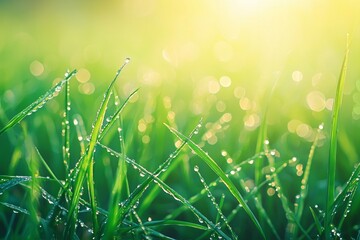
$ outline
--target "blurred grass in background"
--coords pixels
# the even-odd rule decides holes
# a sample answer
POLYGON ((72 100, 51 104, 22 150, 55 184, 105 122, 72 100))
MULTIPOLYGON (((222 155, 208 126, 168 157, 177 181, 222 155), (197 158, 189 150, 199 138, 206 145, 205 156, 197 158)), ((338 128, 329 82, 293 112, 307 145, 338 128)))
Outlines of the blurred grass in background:
MULTIPOLYGON (((125 141, 127 155, 149 169, 154 169, 173 151, 176 140, 163 123, 175 126, 184 133, 189 133, 202 116, 204 125, 194 142, 204 141, 203 147, 225 170, 227 164, 237 163, 255 154, 257 133, 265 108, 269 103, 268 136, 271 146, 277 149, 283 160, 297 156, 301 165, 281 175, 290 184, 283 186, 294 198, 293 185, 299 186, 303 168, 318 126, 323 122, 325 127, 319 143, 322 147, 316 152, 310 182, 309 203, 325 207, 326 173, 332 105, 346 44, 346 36, 349 32, 352 40, 348 71, 340 120, 337 183, 343 184, 359 160, 360 126, 360 77, 358 69, 360 54, 359 3, 355 1, 252 1, 248 0, 198 1, 131 0, 102 2, 98 1, 2 1, 0 5, 0 106, 1 127, 18 111, 33 101, 61 78, 67 69, 79 69, 76 79, 71 82, 72 113, 82 114, 89 133, 104 91, 125 57, 131 57, 131 61, 117 83, 121 99, 125 99, 137 86, 141 88, 123 114, 125 141), (276 89, 270 103, 266 97, 276 81, 276 89), (292 178, 295 173, 299 179, 292 178)), ((62 97, 50 101, 43 110, 25 121, 30 135, 53 169, 61 178, 65 173, 61 161, 61 131, 62 97)), ((12 137, 1 135, 1 174, 25 175, 27 170, 21 163, 21 135, 14 130, 12 137)), ((173 173, 168 181, 182 194, 189 197, 198 190, 189 188, 194 182, 193 164, 202 164, 195 158, 193 163, 186 154, 177 176, 173 173)), ((106 156, 95 162, 96 184, 110 191, 113 178, 112 171, 104 171, 103 165, 117 165, 106 156)), ((107 204, 107 195, 98 195, 99 204, 107 204)), ((77 146, 76 135, 71 135, 72 146, 77 146)), ((354 204, 353 212, 360 211, 360 202, 354 204)), ((111 136, 104 140, 111 147, 111 136)), ((212 179, 210 171, 206 178, 212 179)))

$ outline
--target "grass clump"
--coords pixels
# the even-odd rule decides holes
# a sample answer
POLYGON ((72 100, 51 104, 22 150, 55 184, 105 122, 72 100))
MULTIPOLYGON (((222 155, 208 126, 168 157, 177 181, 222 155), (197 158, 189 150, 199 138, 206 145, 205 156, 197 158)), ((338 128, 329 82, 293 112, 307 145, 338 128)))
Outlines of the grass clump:
MULTIPOLYGON (((159 148, 172 149, 150 163, 129 157, 135 152, 142 152, 141 146, 135 145, 132 123, 131 109, 124 111, 139 89, 133 90, 122 102, 115 83, 129 59, 120 67, 104 94, 91 128, 91 134, 87 135, 85 120, 80 114, 72 114, 69 79, 75 75, 75 70, 66 74, 64 79, 14 117, 1 128, 0 135, 21 123, 21 136, 24 140, 23 157, 27 165, 27 174, 0 175, 0 204, 3 210, 0 215, 1 223, 7 230, 1 232, 6 239, 18 237, 76 239, 179 239, 187 238, 204 239, 243 239, 247 238, 288 239, 340 238, 347 227, 347 217, 354 203, 359 182, 360 166, 356 167, 339 194, 335 197, 336 148, 338 121, 348 56, 348 48, 339 80, 333 113, 330 142, 329 169, 327 183, 327 192, 324 211, 308 197, 312 194, 311 178, 314 172, 313 167, 321 134, 327 129, 321 124, 317 129, 302 170, 302 160, 295 157, 285 160, 277 150, 270 147, 267 122, 269 107, 275 87, 270 92, 257 138, 254 142, 255 150, 248 158, 234 160, 229 157, 225 165, 205 150, 204 137, 197 141, 204 124, 199 123, 186 135, 180 131, 180 127, 170 117, 164 128, 164 134, 155 128, 159 148), (62 163, 66 173, 63 177, 59 170, 52 167, 53 163, 38 147, 23 120, 60 93, 65 88, 62 134, 62 163), (301 170, 301 178, 295 188, 283 180, 294 179, 294 169, 301 170), (173 177, 181 175, 183 180, 174 182, 173 177), (100 176, 100 172, 109 179, 108 184, 100 176)), ((144 159, 153 160, 153 155, 144 154, 144 159)), ((221 129, 222 120, 212 128, 221 129)), ((223 150, 223 156, 228 156, 227 152, 223 150)), ((155 155, 155 149, 149 149, 155 155)))

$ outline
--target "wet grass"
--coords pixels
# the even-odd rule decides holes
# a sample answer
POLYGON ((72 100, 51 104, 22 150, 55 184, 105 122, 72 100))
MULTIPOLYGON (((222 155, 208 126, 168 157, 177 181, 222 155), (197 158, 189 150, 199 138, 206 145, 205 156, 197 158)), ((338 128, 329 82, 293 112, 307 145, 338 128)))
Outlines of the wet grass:
MULTIPOLYGON (((30 237, 48 239, 52 238, 67 239, 229 239, 314 239, 318 238, 337 239, 357 236, 359 225, 350 217, 352 208, 359 204, 357 192, 360 172, 359 164, 344 184, 336 184, 337 132, 349 48, 342 67, 334 104, 330 139, 329 170, 326 175, 327 195, 319 205, 314 200, 314 183, 321 182, 314 167, 317 156, 321 134, 328 129, 322 124, 315 130, 316 134, 310 146, 303 151, 307 153, 304 162, 295 157, 286 159, 273 147, 268 135, 267 116, 276 86, 272 89, 267 97, 262 119, 256 139, 250 143, 255 151, 247 151, 248 157, 240 159, 230 155, 225 149, 220 154, 226 158, 226 163, 206 148, 205 142, 214 131, 225 132, 228 116, 208 125, 202 120, 191 121, 184 126, 174 121, 174 111, 167 112, 168 118, 156 125, 152 130, 156 148, 147 148, 136 143, 136 134, 133 127, 134 105, 129 102, 142 92, 135 88, 126 97, 118 93, 116 81, 130 59, 126 59, 105 91, 99 106, 89 106, 96 114, 91 126, 91 134, 87 134, 88 117, 73 112, 72 105, 78 99, 72 99, 69 79, 77 72, 66 73, 65 78, 39 98, 17 114, 2 127, 0 133, 12 144, 14 164, 10 170, 15 173, 0 175, 0 217, 2 237, 6 239, 30 237), (44 155, 37 142, 33 140, 33 132, 26 123, 27 118, 38 112, 49 101, 58 96, 64 88, 64 94, 61 135, 62 141, 57 147, 62 150, 61 168, 66 172, 56 168, 48 154, 44 155), (25 140, 17 146, 13 139, 15 134, 25 140), (335 188, 341 189, 335 197, 335 188), (131 157, 140 155, 139 159, 131 157)), ((154 113, 160 115, 166 111, 156 108, 154 113)), ((228 141, 228 145, 238 144, 228 141)), ((290 152, 284 155, 295 155, 290 152)))

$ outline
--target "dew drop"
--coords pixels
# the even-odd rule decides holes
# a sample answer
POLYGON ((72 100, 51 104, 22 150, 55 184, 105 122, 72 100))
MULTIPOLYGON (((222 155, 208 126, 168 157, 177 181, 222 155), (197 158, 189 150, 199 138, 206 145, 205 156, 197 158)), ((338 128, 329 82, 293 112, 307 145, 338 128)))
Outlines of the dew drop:
POLYGON ((60 92, 62 88, 61 86, 57 86, 55 89, 55 92, 60 92))
POLYGON ((194 167, 194 171, 197 172, 199 171, 199 168, 196 164, 194 167))

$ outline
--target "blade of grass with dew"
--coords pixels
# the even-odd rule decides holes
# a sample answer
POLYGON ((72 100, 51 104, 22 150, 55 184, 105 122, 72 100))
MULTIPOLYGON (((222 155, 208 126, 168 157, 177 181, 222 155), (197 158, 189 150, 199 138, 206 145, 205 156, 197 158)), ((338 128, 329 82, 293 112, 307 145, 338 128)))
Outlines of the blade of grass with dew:
POLYGON ((86 132, 84 125, 83 119, 82 119, 81 115, 77 115, 79 114, 75 115, 73 119, 73 123, 75 126, 76 131, 77 135, 77 138, 79 142, 80 146, 80 154, 82 157, 85 153, 86 152, 85 139, 87 135, 86 132))
MULTIPOLYGON (((70 204, 68 215, 68 222, 64 230, 64 239, 70 239, 74 238, 77 217, 78 213, 78 206, 81 193, 81 190, 86 173, 93 159, 95 147, 98 140, 105 115, 112 91, 111 90, 121 71, 129 61, 129 59, 126 59, 123 65, 119 69, 116 74, 114 78, 107 89, 104 95, 104 98, 101 104, 95 120, 87 149, 83 159, 77 170, 75 170, 79 172, 76 176, 74 184, 75 184, 72 197, 70 204)), ((99 230, 95 228, 98 227, 97 220, 93 219, 94 230, 94 234, 96 237, 99 230)), ((92 178, 88 184, 94 184, 93 180, 92 178)))
MULTIPOLYGON (((130 164, 136 168, 140 173, 148 175, 152 180, 152 181, 156 182, 161 189, 176 200, 180 202, 193 212, 195 216, 196 216, 210 228, 214 231, 220 236, 226 239, 230 239, 225 233, 216 227, 214 223, 204 216, 199 210, 189 203, 190 202, 180 194, 173 189, 162 181, 158 176, 158 174, 154 174, 149 171, 141 165, 137 163, 133 160, 127 157, 126 158, 126 162, 130 164)), ((120 154, 112 149, 98 143, 102 147, 108 152, 119 158, 120 154)), ((141 190, 139 185, 139 187, 135 189, 132 193, 132 195, 139 196, 136 192, 141 190)), ((130 209, 123 207, 121 211, 125 211, 129 212, 130 209)), ((129 204, 125 202, 124 206, 133 206, 135 203, 129 204)), ((131 196, 125 201, 133 201, 133 198, 131 196)), ((175 156, 171 156, 172 158, 175 156)))
POLYGON ((255 216, 244 200, 240 193, 236 187, 233 183, 226 175, 223 171, 211 157, 203 150, 198 146, 190 139, 178 131, 165 124, 173 134, 183 141, 186 141, 188 146, 215 172, 221 179, 227 188, 243 207, 243 208, 258 229, 264 239, 266 239, 266 237, 262 228, 255 216))
POLYGON ((199 170, 199 166, 198 168, 197 164, 194 168, 194 170, 198 175, 200 179, 200 181, 203 185, 207 193, 208 198, 209 197, 217 212, 218 217, 216 219, 216 224, 218 224, 220 219, 222 219, 226 227, 227 227, 231 234, 233 239, 237 240, 237 236, 236 236, 227 219, 220 208, 216 201, 216 200, 211 191, 204 178, 201 174, 199 170))
MULTIPOLYGON (((354 185, 359 185, 360 177, 360 164, 358 164, 355 168, 347 182, 343 188, 343 190, 337 195, 333 204, 331 207, 331 216, 332 218, 336 215, 335 214, 343 204, 345 204, 347 198, 353 193, 354 185)), ((319 223, 323 222, 325 218, 324 214, 317 218, 319 223)), ((311 225, 305 232, 309 232, 313 229, 314 225, 311 225)), ((324 229, 322 225, 319 232, 319 234, 323 233, 324 229)), ((298 238, 301 239, 303 238, 298 238)))
MULTIPOLYGON (((154 179, 149 176, 146 180, 141 183, 129 197, 125 202, 120 213, 119 214, 117 221, 117 223, 121 222, 132 207, 140 198, 153 180, 154 179)), ((172 154, 170 154, 168 158, 154 171, 153 175, 158 176, 162 173, 166 171, 169 167, 172 161, 177 157, 181 150, 185 145, 184 141, 172 154)), ((198 129, 199 123, 195 129, 191 132, 189 137, 192 137, 193 134, 198 131, 198 129)))
MULTIPOLYGON (((154 232, 153 228, 162 228, 168 226, 180 227, 185 228, 202 230, 204 231, 209 229, 205 226, 191 222, 184 221, 178 220, 154 220, 146 222, 142 224, 152 236, 154 232)), ((130 227, 124 228, 124 232, 129 232, 137 229, 140 227, 136 224, 130 222, 131 226, 130 227)), ((163 236, 158 235, 154 235, 161 238, 162 240, 163 236)))
MULTIPOLYGON (((147 208, 148 210, 150 206, 158 194, 160 190, 159 188, 153 187, 147 195, 142 202, 141 206, 139 208, 138 213, 141 215, 147 208)), ((173 164, 168 163, 165 164, 169 166, 165 172, 163 171, 160 177, 161 181, 165 181, 170 174, 174 171, 178 169, 180 163, 183 163, 183 160, 180 158, 175 158, 174 161, 170 162, 173 164)), ((180 151, 186 143, 185 142, 181 142, 180 146, 172 153, 169 155, 173 156, 177 156, 180 152, 180 151)), ((195 129, 190 133, 189 138, 191 138, 197 131, 198 133, 198 128, 202 126, 201 125, 202 119, 200 119, 195 129)), ((171 121, 170 122, 171 126, 176 126, 175 122, 171 121)))
POLYGON ((71 71, 73 72, 67 72, 64 79, 58 83, 35 101, 23 110, 17 114, 0 130, 0 134, 1 134, 18 123, 22 121, 25 117, 30 115, 38 110, 43 107, 45 103, 53 98, 58 95, 58 94, 62 89, 65 84, 76 74, 76 70, 71 71))
MULTIPOLYGON (((252 189, 250 193, 245 196, 245 201, 247 202, 255 196, 257 195, 259 190, 263 187, 269 184, 272 179, 274 178, 275 174, 279 174, 288 165, 287 163, 283 163, 280 167, 277 168, 275 172, 268 176, 266 180, 262 182, 257 186, 252 189)), ((227 218, 228 222, 230 223, 235 217, 235 215, 243 208, 239 205, 234 209, 233 209, 227 218)), ((195 202, 200 198, 198 197, 202 195, 207 192, 205 191, 201 191, 200 193, 194 196, 189 199, 189 202, 193 204, 195 202)), ((272 230, 277 239, 281 239, 272 223, 270 219, 269 218, 270 223, 268 223, 270 228, 274 228, 272 230)), ((247 163, 250 159, 254 159, 256 157, 252 157, 242 162, 238 165, 241 165, 247 163)), ((204 234, 199 238, 202 239, 206 237, 210 234, 208 231, 204 234)), ((208 185, 211 186, 216 186, 216 184, 213 184, 219 181, 219 179, 218 179, 208 185)), ((174 215, 174 212, 171 214, 176 216, 180 214, 178 210, 182 210, 180 209, 174 211, 178 211, 174 215)), ((221 226, 221 228, 225 226, 224 222, 221 226)))
POLYGON ((331 221, 332 219, 330 210, 335 198, 335 186, 336 164, 337 146, 338 132, 337 134, 338 128, 338 123, 340 111, 343 95, 343 91, 346 75, 348 62, 349 52, 349 35, 348 37, 346 50, 341 70, 338 82, 332 115, 332 121, 330 143, 327 179, 327 187, 326 208, 324 228, 325 228, 325 239, 330 239, 331 229, 331 221))
MULTIPOLYGON (((218 205, 221 210, 224 206, 225 198, 225 194, 222 194, 220 200, 219 199, 219 203, 218 205)), ((217 213, 216 219, 216 223, 218 223, 220 219, 220 217, 221 217, 219 213, 217 213)))
MULTIPOLYGON (((151 236, 155 237, 155 239, 164 239, 175 240, 175 239, 165 235, 152 229, 152 228, 146 226, 152 226, 151 222, 147 222, 142 224, 144 225, 142 226, 147 227, 147 230, 150 236, 150 239, 152 239, 151 236)), ((125 232, 129 232, 135 230, 140 231, 142 231, 138 229, 140 228, 139 224, 135 224, 134 222, 130 222, 126 224, 130 225, 129 226, 126 230, 124 227, 125 232)), ((181 221, 179 221, 179 225, 181 226, 185 226, 186 228, 186 222, 182 225, 181 221)), ((156 222, 158 221, 152 221, 155 222, 155 227, 161 227, 161 225, 156 226, 156 222)), ((164 224, 164 226, 167 226, 172 224, 164 224)), ((175 222, 174 224, 176 224, 175 222)), ((199 226, 201 226, 200 224, 199 226)))
MULTIPOLYGON (((138 210, 139 215, 142 215, 146 210, 150 208, 153 202, 158 195, 158 194, 161 190, 159 188, 155 187, 153 187, 145 197, 142 201, 142 203, 138 210)), ((178 170, 179 166, 183 161, 181 158, 182 157, 178 157, 174 159, 168 169, 159 176, 162 181, 165 181, 170 175, 172 173, 177 170, 178 170)))
POLYGON ((313 217, 315 224, 317 230, 319 235, 320 235, 323 230, 321 223, 314 210, 312 209, 314 208, 309 207, 311 213, 313 217))
MULTIPOLYGON (((165 181, 168 176, 175 170, 177 169, 178 163, 179 165, 182 161, 181 159, 177 158, 183 148, 186 144, 186 141, 182 141, 178 147, 176 147, 176 150, 170 154, 163 164, 159 167, 155 173, 158 174, 161 172, 162 174, 160 177, 162 181, 165 181)), ((142 205, 139 210, 140 213, 143 213, 144 210, 148 208, 155 198, 160 190, 159 188, 153 188, 144 200, 142 205)), ((198 123, 194 129, 193 129, 189 135, 189 139, 190 138, 199 131, 199 129, 201 126, 202 119, 200 119, 198 123)))
MULTIPOLYGON (((267 119, 269 108, 269 106, 272 100, 273 95, 275 91, 278 80, 278 78, 277 78, 271 89, 271 91, 269 92, 267 97, 265 97, 266 101, 264 105, 265 105, 265 107, 257 139, 255 153, 261 152, 262 151, 264 142, 267 138, 267 119)), ((267 223, 271 222, 263 206, 262 201, 262 195, 260 191, 259 191, 255 200, 255 206, 259 213, 259 221, 262 226, 264 221, 269 222, 267 223)), ((263 174, 262 172, 263 164, 263 158, 259 157, 255 160, 255 174, 254 183, 256 187, 261 182, 263 174)))
POLYGON ((109 119, 106 123, 101 131, 99 138, 99 141, 103 138, 108 131, 115 122, 117 118, 123 110, 128 103, 131 98, 138 92, 140 88, 137 88, 126 98, 124 102, 120 107, 109 119))
MULTIPOLYGON (((311 169, 312 163, 313 158, 320 134, 323 129, 323 124, 320 124, 318 128, 317 133, 313 142, 312 146, 311 146, 308 158, 305 170, 303 177, 301 181, 300 193, 296 199, 296 203, 294 213, 295 217, 299 223, 300 222, 301 222, 304 206, 304 202, 307 196, 309 187, 308 184, 309 177, 311 169)), ((298 226, 295 224, 291 234, 293 239, 297 239, 298 230, 298 226)))
POLYGON ((70 85, 68 80, 65 84, 65 102, 64 107, 65 107, 63 119, 63 127, 62 131, 63 139, 63 161, 65 166, 66 174, 68 174, 69 170, 70 150, 70 123, 69 125, 70 118, 69 116, 71 107, 70 94, 70 85))
POLYGON ((118 130, 121 153, 118 159, 118 163, 115 180, 111 193, 109 207, 109 211, 108 219, 106 223, 105 231, 104 236, 105 239, 109 239, 113 237, 117 227, 119 215, 120 210, 118 205, 121 200, 121 196, 123 191, 122 188, 126 182, 127 174, 126 156, 125 149, 124 138, 122 128, 123 125, 121 119, 119 119, 120 125, 118 130))
POLYGON ((338 211, 338 208, 343 205, 346 204, 344 212, 339 216, 341 216, 339 221, 338 228, 339 229, 341 228, 344 221, 350 211, 353 200, 354 197, 358 188, 360 179, 360 164, 358 164, 355 168, 346 184, 342 191, 336 198, 332 207, 332 216, 333 218, 338 211))
MULTIPOLYGON (((200 200, 201 198, 205 196, 206 192, 203 188, 200 192, 193 196, 189 198, 189 202, 193 204, 200 200)), ((173 211, 164 218, 167 219, 171 219, 175 218, 181 214, 184 210, 185 208, 182 206, 177 209, 173 211)), ((258 157, 258 155, 256 155, 249 158, 244 161, 241 161, 239 164, 235 165, 233 169, 241 169, 241 166, 246 164, 249 160, 258 157)), ((209 186, 210 188, 214 187, 220 182, 220 178, 217 178, 217 179, 210 183, 209 186)), ((226 173, 230 175, 230 171, 226 173)))
POLYGON ((344 201, 346 200, 346 204, 345 208, 343 212, 343 214, 341 214, 341 219, 340 217, 339 223, 337 229, 339 229, 341 232, 341 229, 346 218, 351 210, 351 208, 354 196, 355 196, 357 188, 358 188, 358 181, 351 189, 350 193, 348 194, 346 199, 343 200, 344 201))
MULTIPOLYGON (((287 219, 288 221, 288 226, 294 227, 293 226, 294 224, 298 225, 298 227, 304 234, 308 239, 312 239, 311 238, 306 232, 299 222, 297 220, 295 217, 294 213, 289 206, 289 201, 287 197, 285 195, 282 189, 282 185, 279 178, 277 174, 274 175, 275 189, 280 199, 280 200, 287 219)), ((268 147, 268 141, 264 143, 265 147, 266 156, 269 162, 269 166, 272 168, 276 169, 274 157, 275 153, 272 152, 274 151, 269 151, 268 147)), ((289 235, 289 230, 287 227, 286 231, 286 235, 289 235)))
POLYGON ((26 209, 22 207, 9 203, 4 202, 0 202, 1 205, 2 203, 2 205, 7 207, 13 210, 15 214, 16 213, 20 212, 27 215, 30 215, 29 211, 26 209))
POLYGON ((1 181, 0 186, 0 195, 4 193, 4 192, 10 188, 11 188, 17 185, 23 183, 21 182, 26 182, 31 180, 31 177, 29 176, 16 176, 14 177, 1 175, 0 178, 1 181), (5 180, 8 178, 10 178, 9 180, 5 180))
POLYGON ((91 209, 91 213, 93 224, 93 230, 94 238, 97 239, 99 238, 99 226, 97 212, 97 205, 95 193, 94 174, 94 156, 93 156, 88 167, 87 177, 87 181, 88 191, 91 209))

